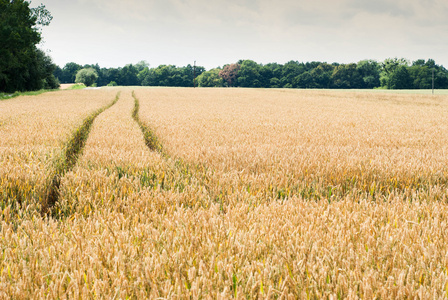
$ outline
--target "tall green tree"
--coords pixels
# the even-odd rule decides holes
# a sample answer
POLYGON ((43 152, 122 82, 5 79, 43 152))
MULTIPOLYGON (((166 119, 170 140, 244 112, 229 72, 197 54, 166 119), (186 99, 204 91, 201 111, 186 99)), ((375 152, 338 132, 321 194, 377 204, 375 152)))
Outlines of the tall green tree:
POLYGON ((270 64, 263 65, 261 68, 260 72, 261 82, 261 86, 265 88, 279 88, 281 87, 281 83, 280 78, 282 78, 282 71, 283 67, 281 64, 275 63, 268 63, 270 64))
POLYGON ((73 62, 69 62, 62 68, 60 73, 59 74, 58 78, 61 83, 74 83, 75 81, 77 72, 83 68, 82 66, 78 64, 73 62))
POLYGON ((363 60, 357 63, 357 69, 359 73, 362 78, 362 82, 360 88, 370 89, 381 86, 380 85, 380 70, 381 68, 378 62, 374 60, 363 60))
POLYGON ((35 82, 36 86, 27 88, 30 90, 49 89, 57 89, 60 85, 59 80, 53 75, 57 67, 53 62, 52 59, 41 50, 36 48, 36 58, 34 65, 31 67, 30 65, 30 75, 36 78, 40 78, 40 80, 33 80, 29 82, 35 82))
POLYGON ((261 87, 261 75, 260 77, 261 66, 254 61, 250 60, 244 60, 241 64, 240 70, 238 72, 238 76, 237 80, 238 86, 243 87, 261 87))
POLYGON ((113 83, 117 84, 120 73, 120 69, 116 68, 101 68, 99 73, 99 77, 97 80, 97 85, 100 86, 104 86, 113 83))
POLYGON ((299 75, 294 78, 294 85, 299 88, 314 88, 315 86, 314 80, 312 75, 311 75, 309 71, 305 71, 305 72, 299 75))
POLYGON ((403 65, 402 65, 398 67, 397 67, 390 75, 388 79, 387 86, 390 89, 411 89, 412 87, 412 81, 407 67, 403 65))
POLYGON ((432 68, 431 70, 428 66, 422 65, 415 65, 413 64, 412 66, 408 68, 408 70, 412 83, 414 89, 431 89, 432 85, 432 68))
MULTIPOLYGON (((396 75, 393 75, 399 68, 404 67, 408 67, 409 63, 406 59, 402 58, 389 58, 384 60, 381 64, 380 83, 382 87, 387 87, 385 88, 391 89, 391 84, 390 77, 396 77, 396 75)), ((395 82, 396 78, 392 80, 395 82)), ((402 72, 403 70, 399 71, 402 72)))
POLYGON ((49 62, 44 53, 39 51, 36 46, 41 40, 41 34, 38 26, 48 26, 52 18, 51 14, 46 10, 45 6, 41 5, 37 8, 31 9, 28 1, 18 0, 11 1, 7 0, 0 0, 0 91, 11 92, 38 89, 45 85, 45 81, 51 81, 44 77, 46 73, 45 66, 40 65, 49 62))
POLYGON ((172 81, 171 79, 175 72, 176 67, 173 65, 161 65, 156 68, 147 69, 141 72, 145 72, 140 76, 141 84, 145 86, 171 86, 172 81))
POLYGON ((433 59, 428 59, 426 62, 424 59, 420 59, 413 62, 411 67, 408 68, 415 89, 432 89, 432 78, 434 72, 434 87, 437 89, 444 89, 448 88, 448 72, 443 66, 437 65, 433 59))
POLYGON ((124 66, 121 70, 120 70, 117 83, 122 86, 135 86, 140 85, 140 82, 137 76, 139 72, 137 68, 131 64, 124 66))
POLYGON ((98 74, 96 70, 92 68, 85 68, 80 70, 79 70, 76 76, 76 78, 75 82, 78 83, 82 83, 87 86, 92 86, 98 78, 98 74))
POLYGON ((219 69, 213 69, 202 73, 202 74, 197 77, 197 80, 199 87, 222 87, 223 85, 224 80, 220 76, 219 74, 221 70, 219 69))
POLYGON ((335 67, 332 75, 333 87, 338 88, 345 89, 358 88, 362 88, 363 79, 358 69, 356 64, 352 63, 353 64, 343 64, 335 67))
POLYGON ((280 78, 281 83, 281 87, 289 88, 296 87, 294 83, 294 79, 305 71, 305 66, 302 64, 296 61, 290 61, 283 65, 282 70, 282 74, 280 78))
POLYGON ((320 63, 319 65, 310 71, 310 74, 313 78, 313 82, 314 82, 313 86, 309 86, 312 88, 330 88, 331 86, 331 78, 333 73, 334 67, 334 66, 327 63, 320 63))

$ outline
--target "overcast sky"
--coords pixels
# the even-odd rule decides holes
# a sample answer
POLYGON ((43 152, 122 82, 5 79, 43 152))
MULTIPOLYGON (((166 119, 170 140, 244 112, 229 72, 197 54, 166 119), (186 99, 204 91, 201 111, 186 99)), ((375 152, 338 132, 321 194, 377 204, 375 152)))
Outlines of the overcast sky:
POLYGON ((118 67, 145 60, 153 67, 163 64, 186 65, 194 62, 209 69, 244 59, 251 59, 263 64, 271 62, 284 63, 291 60, 304 61, 318 61, 346 63, 367 59, 383 60, 390 57, 403 57, 411 60, 431 58, 448 68, 448 0, 442 0, 218 0, 40 0, 31 2, 33 7, 43 3, 52 14, 54 18, 49 27, 44 28, 42 49, 48 50, 55 63, 62 66, 71 61, 81 64, 98 64, 102 67, 118 67))

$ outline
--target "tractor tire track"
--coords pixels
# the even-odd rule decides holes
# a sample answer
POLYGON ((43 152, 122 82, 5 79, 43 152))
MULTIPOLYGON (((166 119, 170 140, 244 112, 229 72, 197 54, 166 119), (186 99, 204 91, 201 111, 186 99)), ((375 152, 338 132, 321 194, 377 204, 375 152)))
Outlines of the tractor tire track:
POLYGON ((119 99, 121 92, 118 92, 114 100, 109 104, 101 108, 94 112, 84 120, 81 126, 76 129, 66 144, 65 150, 63 154, 55 163, 55 167, 52 175, 49 180, 46 196, 42 204, 41 214, 44 216, 48 214, 53 206, 57 203, 59 196, 59 190, 62 177, 73 168, 81 154, 93 123, 96 117, 106 110, 114 105, 119 99))
POLYGON ((142 133, 143 133, 146 146, 152 151, 155 151, 161 153, 165 158, 169 155, 164 151, 163 146, 153 131, 139 119, 139 101, 135 94, 133 90, 132 95, 135 101, 135 104, 134 109, 132 113, 132 116, 137 123, 141 129, 142 133))

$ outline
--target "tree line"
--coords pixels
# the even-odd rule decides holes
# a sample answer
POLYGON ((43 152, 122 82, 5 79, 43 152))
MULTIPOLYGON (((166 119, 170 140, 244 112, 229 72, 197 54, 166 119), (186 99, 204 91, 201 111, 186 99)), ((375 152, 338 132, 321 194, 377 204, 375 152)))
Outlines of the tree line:
POLYGON ((36 8, 29 8, 29 2, 21 0, 10 1, 8 0, 0 0, 0 92, 30 91, 44 89, 53 89, 59 87, 59 83, 53 74, 56 68, 50 57, 36 46, 41 40, 41 27, 49 25, 52 19, 50 12, 42 4, 36 8))
POLYGON ((431 89, 434 75, 434 89, 448 89, 448 70, 431 59, 426 60, 420 59, 411 63, 403 58, 390 58, 380 62, 373 60, 363 60, 357 63, 344 64, 336 63, 329 64, 325 62, 305 62, 291 61, 284 64, 272 63, 263 65, 251 60, 242 60, 236 63, 204 72, 197 78, 199 86, 208 87, 251 87, 274 88, 301 88, 334 89, 371 89, 375 88, 396 89, 431 89))
POLYGON ((87 75, 94 72, 96 78, 95 85, 100 86, 112 86, 116 85, 125 86, 166 86, 189 87, 193 87, 194 83, 193 78, 205 72, 205 68, 201 66, 194 67, 190 65, 182 67, 177 67, 173 65, 162 65, 155 68, 149 68, 149 63, 142 61, 136 64, 130 64, 120 68, 101 68, 98 64, 90 65, 82 65, 71 62, 66 64, 63 68, 57 67, 54 73, 61 83, 71 83, 80 82, 90 86, 90 78, 85 82, 87 75))
MULTIPOLYGON (((431 59, 425 60, 421 59, 411 62, 403 58, 389 58, 381 62, 373 60, 363 60, 357 63, 346 64, 319 62, 305 62, 291 61, 284 64, 273 63, 265 64, 260 64, 252 60, 243 60, 206 71, 205 67, 188 65, 183 67, 177 67, 173 65, 161 65, 151 69, 146 61, 142 61, 136 64, 130 64, 120 68, 102 68, 97 64, 83 66, 72 62, 66 64, 63 68, 57 67, 53 75, 62 83, 72 83, 77 81, 76 75, 82 70, 86 75, 90 69, 90 75, 93 71, 97 86, 115 85, 193 87, 240 87, 263 88, 304 88, 327 89, 371 89, 375 88, 396 89, 431 89, 433 84, 435 89, 448 89, 448 70, 431 59)), ((77 80, 83 82, 82 78, 77 80)), ((92 83, 90 79, 87 83, 92 83)))

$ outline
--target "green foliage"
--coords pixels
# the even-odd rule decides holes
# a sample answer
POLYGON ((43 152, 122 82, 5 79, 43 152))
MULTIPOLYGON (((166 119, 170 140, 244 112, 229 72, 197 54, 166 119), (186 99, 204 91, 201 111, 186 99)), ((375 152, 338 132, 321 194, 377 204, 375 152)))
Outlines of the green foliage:
POLYGON ((111 81, 107 86, 117 86, 117 83, 115 81, 111 81))
POLYGON ((86 86, 82 83, 78 83, 80 84, 76 84, 72 86, 69 88, 67 89, 71 90, 75 90, 84 89, 86 86))
POLYGON ((412 81, 406 66, 402 65, 400 66, 399 66, 389 75, 387 83, 387 87, 390 89, 408 89, 413 86, 412 85, 412 81))
POLYGON ((390 76, 394 76, 393 74, 397 71, 399 67, 404 66, 402 67, 406 67, 410 64, 409 63, 406 59, 402 58, 389 58, 384 60, 381 64, 380 82, 381 86, 391 89, 391 85, 390 76))
POLYGON ((118 79, 118 80, 122 86, 131 86, 140 85, 138 79, 138 74, 139 72, 137 68, 131 64, 124 66, 119 72, 118 79))
MULTIPOLYGON (((173 65, 161 65, 156 68, 145 68, 138 74, 138 78, 143 86, 166 86, 189 87, 193 87, 194 66, 189 65, 182 67, 177 67, 173 65)), ((200 76, 205 70, 205 68, 200 66, 196 66, 196 77, 200 76)))
MULTIPOLYGON (((241 60, 236 63, 224 65, 222 69, 218 68, 207 71, 201 66, 196 67, 196 83, 202 87, 254 87, 273 88, 354 89, 390 89, 394 88, 407 89, 428 89, 432 84, 432 72, 434 68, 434 83, 436 89, 448 88, 448 71, 442 66, 437 65, 434 60, 417 60, 410 66, 408 60, 401 58, 389 58, 382 62, 378 62, 374 60, 363 60, 357 63, 344 64, 334 63, 330 64, 316 61, 306 63, 295 61, 290 61, 284 64, 272 63, 264 65, 251 60, 241 60)), ((148 62, 142 61, 134 65, 130 64, 122 68, 100 68, 98 64, 82 66, 71 62, 62 68, 55 68, 54 75, 63 82, 73 82, 75 74, 82 68, 93 68, 98 73, 97 86, 111 85, 130 86, 140 85, 147 86, 166 86, 193 87, 193 79, 194 71, 193 66, 177 67, 173 65, 161 65, 155 68, 149 68, 148 62)))
POLYGON ((93 85, 97 79, 98 78, 98 74, 96 70, 92 68, 86 68, 79 70, 76 75, 76 79, 75 82, 78 83, 82 83, 88 87, 93 85))
POLYGON ((363 79, 358 69, 356 64, 349 64, 345 65, 340 65, 334 68, 332 75, 333 87, 337 88, 348 89, 357 87, 362 86, 363 79))
POLYGON ((431 89, 432 87, 432 69, 427 66, 423 65, 422 66, 418 65, 414 65, 410 67, 409 66, 408 71, 410 76, 413 80, 412 81, 413 88, 418 89, 431 89))
MULTIPOLYGON (((146 73, 147 75, 143 78, 142 85, 147 86, 175 86, 174 79, 176 71, 176 67, 173 65, 162 65, 154 69, 148 69, 146 73)), ((191 76, 191 80, 193 79, 191 76)))
POLYGON ((278 78, 274 77, 270 79, 269 84, 271 88, 280 88, 281 81, 278 78))
POLYGON ((199 76, 197 78, 198 86, 201 87, 222 87, 223 85, 224 80, 219 75, 219 74, 221 70, 219 69, 212 69, 212 70, 204 72, 199 76))
POLYGON ((362 78, 362 88, 371 89, 380 86, 380 66, 377 61, 371 60, 364 60, 357 63, 357 69, 359 73, 362 78))
POLYGON ((0 100, 4 100, 13 98, 21 96, 34 96, 49 92, 54 91, 56 90, 54 89, 44 89, 36 91, 20 92, 15 92, 11 94, 7 93, 0 93, 0 100))
POLYGON ((56 77, 57 75, 61 83, 75 83, 76 77, 77 72, 82 69, 82 66, 73 62, 70 62, 65 65, 60 71, 58 75, 55 74, 56 77))
POLYGON ((46 8, 43 4, 42 4, 37 7, 32 9, 31 8, 31 13, 32 17, 36 20, 36 24, 43 26, 48 26, 51 22, 53 18, 51 14, 46 8))
POLYGON ((314 86, 311 87, 313 88, 331 88, 332 84, 331 80, 334 68, 335 67, 331 65, 326 63, 320 63, 317 67, 313 68, 310 72, 311 77, 313 78, 314 86))
POLYGON ((261 66, 255 62, 251 60, 244 60, 241 64, 241 66, 238 72, 238 76, 237 80, 238 86, 243 87, 261 87, 261 73, 260 75, 261 70, 261 66))
POLYGON ((313 88, 314 86, 314 81, 313 76, 309 73, 311 72, 307 71, 299 75, 294 78, 294 85, 299 88, 313 88))
POLYGON ((149 63, 145 61, 141 61, 136 64, 135 63, 135 67, 138 71, 139 72, 143 71, 144 69, 149 68, 149 63))
POLYGON ((432 78, 434 72, 434 88, 439 89, 448 88, 448 71, 442 66, 437 65, 434 60, 430 59, 426 61, 422 59, 413 62, 412 66, 408 68, 409 73, 413 84, 414 89, 432 89, 432 78))
MULTIPOLYGON (((288 88, 291 87, 296 87, 295 78, 302 74, 306 71, 305 67, 303 64, 296 61, 290 61, 283 66, 279 65, 274 65, 274 68, 272 70, 273 75, 275 75, 280 78, 280 82, 275 86, 288 88)), ((265 87, 270 87, 269 85, 265 87)))
MULTIPOLYGON (((118 86, 119 84, 120 86, 120 80, 119 82, 120 76, 120 69, 118 68, 101 68, 98 73, 99 75, 99 79, 98 77, 97 82, 98 86, 104 86, 112 82, 116 82, 118 86)), ((139 79, 139 83, 141 82, 139 79)))
POLYGON ((395 72, 399 66, 407 66, 410 64, 409 63, 406 59, 402 58, 387 58, 389 59, 385 59, 381 64, 383 72, 387 74, 391 74, 395 72))
POLYGON ((52 59, 41 50, 37 49, 36 52, 37 58, 35 66, 36 70, 34 75, 36 78, 40 78, 40 81, 36 79, 37 84, 36 89, 55 89, 59 88, 60 84, 58 79, 53 74, 57 66, 52 62, 52 59))
POLYGON ((41 41, 41 36, 38 25, 45 26, 49 24, 52 18, 50 14, 42 4, 38 8, 30 9, 29 2, 21 0, 13 1, 0 0, 0 91, 8 92, 38 90, 44 88, 54 88, 58 86, 58 82, 53 75, 56 67, 48 56, 35 46, 41 41))

